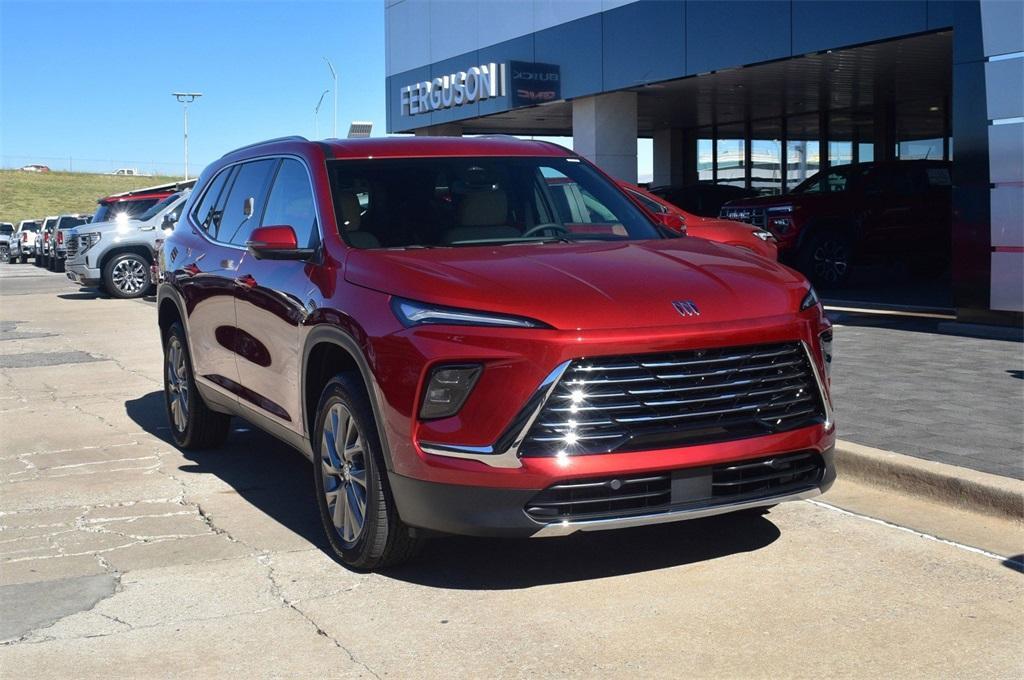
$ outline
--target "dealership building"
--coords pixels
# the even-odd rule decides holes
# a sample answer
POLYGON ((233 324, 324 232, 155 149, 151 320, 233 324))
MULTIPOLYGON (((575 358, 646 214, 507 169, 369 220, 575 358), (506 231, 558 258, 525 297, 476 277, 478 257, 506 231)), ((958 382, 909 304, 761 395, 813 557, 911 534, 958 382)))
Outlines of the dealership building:
MULTIPOLYGON (((638 139, 652 139, 653 185, 685 186, 708 181, 770 193, 784 193, 810 174, 835 165, 873 161, 939 159, 952 161, 952 215, 935 229, 951 230, 951 264, 941 304, 963 322, 1019 323, 1024 304, 1024 4, 1016 0, 907 0, 851 1, 767 0, 740 2, 681 0, 386 0, 387 132, 435 135, 500 134, 571 137, 574 149, 620 179, 636 182, 638 139)), ((889 284, 895 304, 913 285, 900 279, 889 284)))

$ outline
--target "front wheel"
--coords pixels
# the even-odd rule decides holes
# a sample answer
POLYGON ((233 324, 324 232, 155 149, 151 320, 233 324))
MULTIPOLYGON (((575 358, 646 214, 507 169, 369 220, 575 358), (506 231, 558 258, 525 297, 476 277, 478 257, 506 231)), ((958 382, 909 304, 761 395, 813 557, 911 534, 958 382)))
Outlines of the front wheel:
POLYGON ((839 231, 822 231, 814 234, 806 241, 801 249, 799 259, 799 268, 815 284, 825 288, 842 286, 848 279, 851 273, 852 241, 846 233, 839 231))
POLYGON ((314 486, 323 526, 333 551, 344 564, 356 569, 373 570, 402 563, 415 555, 421 543, 399 517, 388 486, 383 458, 372 410, 362 384, 351 374, 339 374, 327 383, 318 405, 314 440, 314 486))
POLYGON ((9 247, 5 245, 0 247, 0 263, 8 263, 11 261, 9 247))
POLYGON ((118 298, 126 299, 143 297, 150 287, 149 268, 149 260, 136 253, 129 252, 120 254, 113 257, 104 265, 102 275, 103 288, 111 295, 118 298))
POLYGON ((177 321, 169 329, 164 349, 164 389, 167 415, 174 443, 184 449, 196 449, 217 448, 223 444, 229 432, 230 416, 210 410, 196 388, 190 356, 183 327, 177 321))
POLYGON ((27 264, 28 262, 28 255, 24 254, 23 253, 20 257, 20 263, 23 264, 27 264))

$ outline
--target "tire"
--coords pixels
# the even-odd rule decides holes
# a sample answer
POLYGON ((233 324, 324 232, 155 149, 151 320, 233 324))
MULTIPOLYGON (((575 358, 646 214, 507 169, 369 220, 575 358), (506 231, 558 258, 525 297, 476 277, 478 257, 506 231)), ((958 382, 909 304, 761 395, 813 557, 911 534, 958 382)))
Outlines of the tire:
POLYGON ((102 272, 102 281, 103 287, 111 296, 123 299, 139 298, 145 295, 150 287, 149 262, 146 258, 136 253, 130 252, 118 254, 112 257, 104 264, 102 272))
POLYGON ((166 411, 174 443, 180 448, 188 450, 218 448, 225 442, 230 427, 230 416, 213 411, 207 406, 196 388, 191 360, 184 331, 180 323, 176 322, 169 329, 164 346, 164 390, 166 411))
POLYGON ((846 232, 835 230, 817 231, 809 237, 801 248, 799 256, 799 268, 815 285, 825 288, 833 288, 842 287, 849 278, 852 269, 853 241, 846 232))
POLYGON ((11 258, 10 257, 10 252, 8 246, 0 246, 0 263, 9 263, 11 258))
POLYGON ((28 262, 28 255, 22 254, 20 257, 20 263, 23 264, 27 264, 28 262))
POLYGON ((313 472, 315 492, 323 526, 332 550, 341 562, 354 569, 374 570, 399 564, 412 558, 422 545, 422 538, 414 535, 400 519, 388 485, 383 456, 372 411, 362 382, 355 375, 343 373, 331 379, 323 391, 317 408, 313 441, 314 457, 313 472), (361 507, 362 522, 358 521, 361 507))

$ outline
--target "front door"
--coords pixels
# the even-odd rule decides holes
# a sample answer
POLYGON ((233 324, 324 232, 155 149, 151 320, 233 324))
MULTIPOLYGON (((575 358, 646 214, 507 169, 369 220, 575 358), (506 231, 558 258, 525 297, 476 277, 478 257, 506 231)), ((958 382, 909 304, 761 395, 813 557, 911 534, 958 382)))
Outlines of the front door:
MULTIPOLYGON (((300 435, 304 434, 300 386, 301 360, 301 329, 308 315, 316 308, 317 290, 311 279, 311 271, 319 265, 313 262, 256 259, 250 251, 244 257, 237 273, 235 312, 237 328, 237 364, 242 390, 239 395, 266 417, 300 435)), ((295 230, 299 247, 318 248, 320 238, 309 173, 302 161, 285 157, 277 170, 259 225, 253 223, 238 231, 232 240, 235 245, 244 246, 255 226, 287 225, 295 230)))

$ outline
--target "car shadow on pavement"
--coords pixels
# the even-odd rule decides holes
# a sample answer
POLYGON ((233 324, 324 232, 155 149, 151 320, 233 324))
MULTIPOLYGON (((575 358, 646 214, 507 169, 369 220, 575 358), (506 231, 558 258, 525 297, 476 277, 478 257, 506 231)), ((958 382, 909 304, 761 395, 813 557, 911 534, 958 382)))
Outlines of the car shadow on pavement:
MULTIPOLYGON (((390 578, 435 588, 503 590, 612 577, 702 562, 764 548, 780 538, 780 531, 764 514, 742 513, 632 529, 574 534, 560 539, 494 539, 442 535, 427 542, 421 554, 413 562, 381 572, 390 578)), ((225 447, 206 451, 182 451, 182 455, 192 463, 178 467, 182 472, 213 474, 233 488, 239 495, 266 515, 333 557, 324 537, 313 492, 310 464, 301 454, 237 417, 225 447)), ((124 403, 128 414, 141 428, 173 446, 166 417, 163 392, 153 392, 124 403)))
POLYGON ((85 300, 106 299, 110 299, 110 296, 98 290, 90 290, 86 289, 78 292, 57 294, 57 297, 65 300, 85 300))

